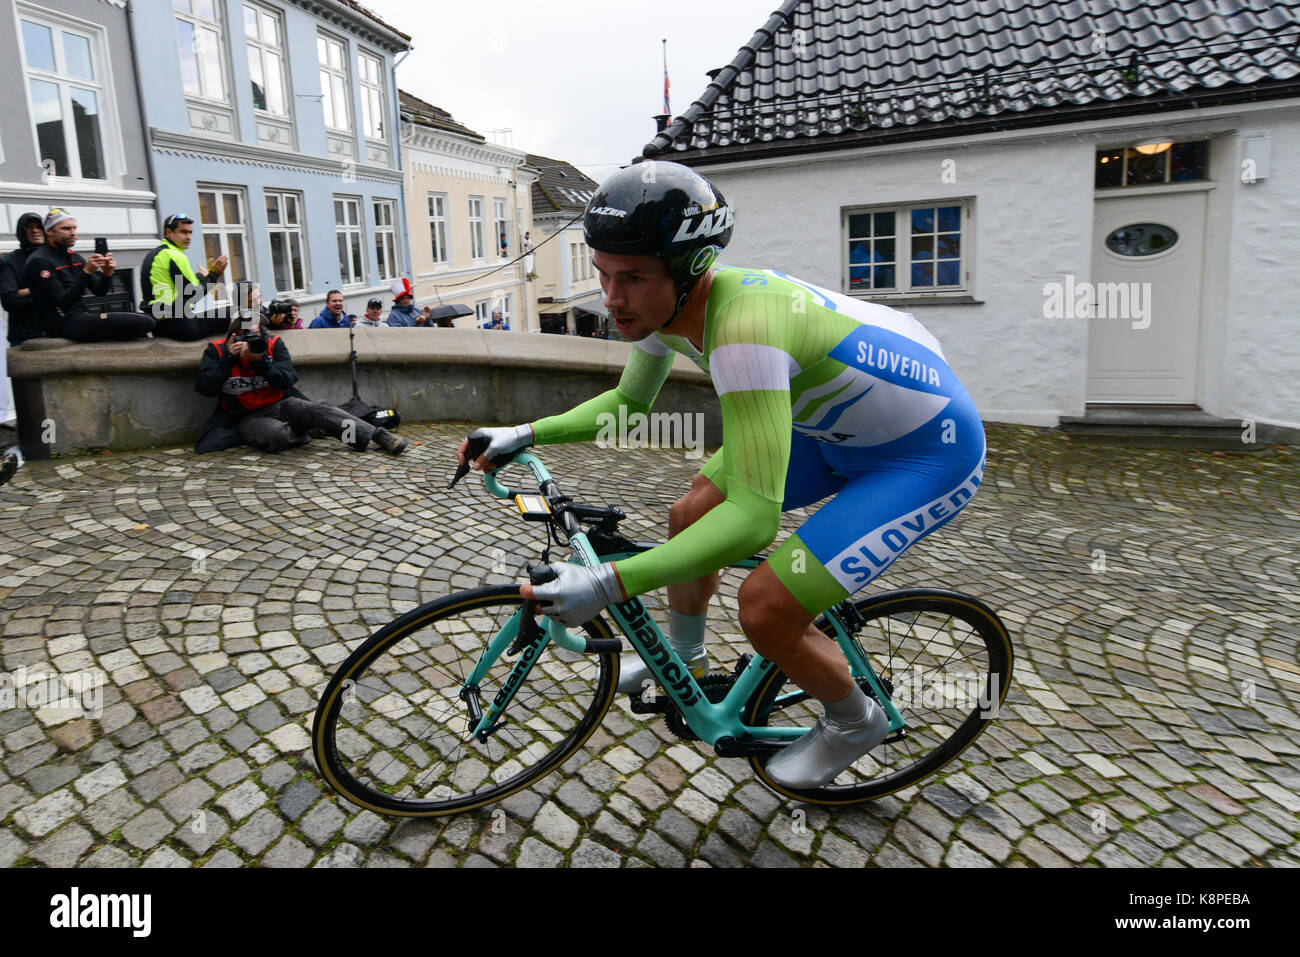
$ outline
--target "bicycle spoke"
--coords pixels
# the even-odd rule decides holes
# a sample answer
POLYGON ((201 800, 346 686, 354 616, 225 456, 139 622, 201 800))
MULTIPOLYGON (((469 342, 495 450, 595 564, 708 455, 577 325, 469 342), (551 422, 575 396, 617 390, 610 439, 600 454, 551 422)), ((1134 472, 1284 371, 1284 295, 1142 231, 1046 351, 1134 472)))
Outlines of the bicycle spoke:
MULTIPOLYGON (((812 799, 834 804, 865 800, 901 789, 940 768, 979 734, 987 721, 980 703, 986 701, 990 678, 1003 674, 1009 663, 1003 629, 986 613, 950 595, 935 593, 900 597, 885 595, 855 603, 861 618, 852 629, 857 650, 883 681, 903 719, 902 735, 893 736, 849 767, 812 799), (994 634, 1002 644, 989 643, 994 634)), ((763 719, 784 725, 810 726, 819 717, 821 708, 801 693, 780 674, 767 685, 763 719)), ((762 772, 762 758, 750 762, 762 772)), ((844 614, 848 621, 855 621, 852 610, 844 614)))
POLYGON ((386 811, 418 813, 428 807, 476 806, 494 795, 511 793, 575 749, 593 728, 612 691, 602 659, 579 656, 550 645, 539 654, 484 741, 474 735, 469 703, 459 697, 471 673, 484 665, 479 682, 480 705, 486 713, 520 659, 502 654, 489 664, 481 661, 484 653, 523 604, 516 591, 484 589, 475 600, 448 598, 427 607, 447 606, 447 612, 427 614, 384 645, 381 653, 372 654, 353 689, 356 695, 338 709, 333 730, 339 776, 360 788, 361 802, 387 802, 386 811))

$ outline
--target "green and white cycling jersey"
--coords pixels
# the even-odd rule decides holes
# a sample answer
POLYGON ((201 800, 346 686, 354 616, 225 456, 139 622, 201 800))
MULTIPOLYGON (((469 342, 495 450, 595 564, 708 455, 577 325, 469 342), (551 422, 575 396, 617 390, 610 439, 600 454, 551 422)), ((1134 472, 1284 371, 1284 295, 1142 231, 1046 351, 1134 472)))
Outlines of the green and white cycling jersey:
MULTIPOLYGON (((630 596, 706 574, 768 547, 776 537, 783 503, 795 508, 787 482, 793 437, 805 455, 809 439, 818 444, 834 475, 849 476, 858 462, 917 461, 923 469, 940 459, 969 476, 983 459, 983 434, 967 394, 945 360, 938 342, 911 316, 888 307, 837 294, 774 271, 722 266, 715 269, 707 304, 703 351, 697 350, 687 339, 660 331, 635 344, 618 387, 564 413, 532 423, 537 444, 590 440, 598 434, 601 413, 649 412, 678 352, 709 374, 719 396, 724 428, 722 449, 702 470, 725 494, 727 500, 664 545, 618 563, 618 572, 630 596), (941 438, 940 415, 958 408, 970 440, 959 443, 941 438)), ((829 563, 837 551, 830 543, 814 550, 819 561, 829 563)), ((846 587, 856 581, 846 572, 839 577, 846 587)), ((900 514, 912 505, 899 503, 900 514)))

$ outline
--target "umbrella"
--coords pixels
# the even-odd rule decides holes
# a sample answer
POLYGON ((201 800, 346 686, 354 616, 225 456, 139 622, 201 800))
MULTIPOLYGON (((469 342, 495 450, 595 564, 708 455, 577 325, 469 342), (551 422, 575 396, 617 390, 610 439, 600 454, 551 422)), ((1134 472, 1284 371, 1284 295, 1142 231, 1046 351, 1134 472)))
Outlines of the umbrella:
POLYGON ((454 319, 461 316, 475 315, 475 310, 463 304, 449 304, 430 307, 430 320, 435 323, 443 319, 454 319))

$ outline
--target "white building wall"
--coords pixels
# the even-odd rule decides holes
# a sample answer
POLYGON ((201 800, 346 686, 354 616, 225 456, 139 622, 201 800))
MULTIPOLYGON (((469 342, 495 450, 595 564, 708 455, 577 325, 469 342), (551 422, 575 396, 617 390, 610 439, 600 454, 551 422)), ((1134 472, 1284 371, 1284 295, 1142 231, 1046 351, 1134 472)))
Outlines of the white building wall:
POLYGON ((806 157, 796 166, 740 171, 702 170, 736 208, 735 232, 723 259, 730 264, 777 269, 837 291, 843 289, 841 210, 851 205, 917 203, 974 197, 973 234, 967 238, 972 271, 971 291, 978 304, 900 304, 895 307, 912 314, 939 340, 950 363, 986 420, 1054 426, 1061 414, 1083 414, 1087 356, 1087 321, 1043 319, 1044 283, 1060 281, 1066 271, 1085 277, 1091 260, 1092 147, 1059 138, 1033 145, 1011 144, 917 150, 849 159, 806 157))
POLYGON ((1300 253, 1300 195, 1300 111, 1290 103, 1194 111, 1170 116, 1161 124, 1144 117, 1093 123, 1070 131, 982 137, 933 145, 886 147, 864 155, 835 154, 700 167, 736 208, 736 229, 723 261, 732 264, 780 270, 835 290, 844 289, 841 212, 845 206, 918 203, 973 197, 973 233, 968 237, 974 304, 905 304, 876 299, 912 314, 934 334, 986 420, 1054 427, 1060 416, 1085 413, 1088 348, 1087 319, 1044 319, 1045 283, 1091 280, 1095 150, 1101 142, 1143 139, 1143 130, 1168 130, 1179 139, 1213 136, 1204 275, 1187 278, 1202 285, 1202 345, 1198 402, 1209 414, 1300 428, 1300 298, 1296 292, 1300 253), (1243 137, 1258 130, 1271 133, 1271 168, 1268 180, 1249 186, 1239 181, 1243 137), (945 161, 950 160, 955 182, 944 182, 945 161))
POLYGON ((1227 160, 1235 165, 1236 176, 1224 176, 1223 187, 1231 189, 1236 200, 1231 206, 1231 241, 1225 245, 1228 277, 1224 299, 1225 328, 1220 408, 1208 410, 1227 417, 1243 417, 1300 429, 1300 187, 1300 117, 1294 109, 1271 111, 1241 116, 1234 149, 1227 160), (1254 132, 1269 132, 1271 139, 1271 167, 1268 178, 1250 185, 1241 182, 1242 141, 1254 132))

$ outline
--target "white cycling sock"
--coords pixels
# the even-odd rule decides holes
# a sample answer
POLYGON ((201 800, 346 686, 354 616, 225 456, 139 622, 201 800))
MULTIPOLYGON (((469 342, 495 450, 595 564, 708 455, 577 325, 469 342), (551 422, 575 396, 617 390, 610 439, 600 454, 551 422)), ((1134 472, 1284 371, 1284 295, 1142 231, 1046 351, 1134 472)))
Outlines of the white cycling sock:
MULTIPOLYGON (((669 639, 674 649, 691 671, 694 677, 700 678, 708 673, 709 664, 705 643, 705 628, 708 612, 695 616, 687 616, 669 608, 669 639)), ((650 672, 637 654, 627 654, 622 657, 620 679, 617 690, 621 693, 640 694, 645 682, 651 678, 650 672)))
POLYGON ((682 659, 688 663, 705 653, 705 633, 707 612, 692 616, 688 616, 670 608, 669 613, 669 634, 672 645, 682 659))
POLYGON ((834 702, 824 701, 825 711, 828 720, 843 728, 851 728, 860 726, 867 721, 869 700, 861 688, 855 684, 851 693, 840 700, 834 702))

